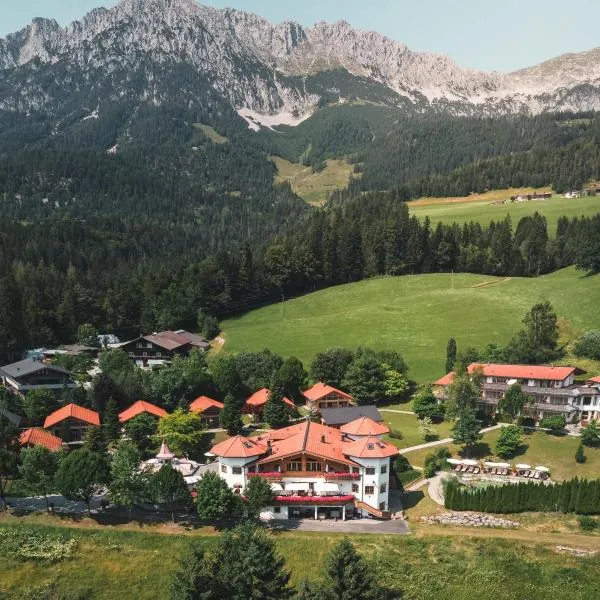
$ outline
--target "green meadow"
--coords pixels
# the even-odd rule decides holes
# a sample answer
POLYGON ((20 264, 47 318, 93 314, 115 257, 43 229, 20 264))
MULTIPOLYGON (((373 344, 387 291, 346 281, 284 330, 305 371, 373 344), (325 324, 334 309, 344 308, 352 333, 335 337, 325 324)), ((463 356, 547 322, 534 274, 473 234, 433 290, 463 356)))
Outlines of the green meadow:
POLYGON ((432 274, 398 277, 382 277, 327 289, 298 298, 261 308, 222 323, 225 340, 224 352, 234 353, 268 348, 284 356, 296 356, 308 366, 316 353, 331 347, 355 348, 360 345, 399 351, 408 362, 411 378, 419 382, 431 381, 441 376, 444 370, 446 344, 450 337, 455 337, 460 348, 483 347, 489 343, 504 344, 521 328, 521 320, 534 303, 548 299, 552 303, 561 321, 562 330, 571 337, 587 329, 600 328, 600 276, 587 276, 572 267, 538 278, 503 278, 466 274, 432 274))
MULTIPOLYGON (((462 535, 448 536, 443 527, 432 531, 417 532, 417 536, 354 535, 351 541, 375 565, 380 579, 404 589, 404 600, 473 600, 488 597, 503 600, 550 598, 554 600, 591 600, 597 597, 600 586, 600 556, 576 557, 556 552, 556 545, 570 543, 576 547, 600 548, 600 537, 576 535, 534 535, 530 532, 506 531, 475 532, 463 530, 462 535)), ((92 600, 113 600, 130 597, 139 600, 169 598, 169 584, 187 544, 193 539, 209 547, 215 543, 215 536, 207 532, 191 532, 173 528, 170 534, 147 531, 126 531, 108 528, 99 529, 92 523, 82 524, 84 528, 58 528, 34 524, 28 518, 24 524, 37 532, 58 533, 64 538, 73 538, 78 542, 72 557, 58 563, 43 563, 5 557, 0 562, 0 598, 13 600, 27 598, 84 598, 92 600)), ((334 533, 320 534, 287 532, 275 534, 276 543, 289 568, 293 586, 305 579, 319 579, 325 556, 342 535, 334 533)), ((0 528, 12 528, 16 519, 6 518, 0 521, 0 528)))
MULTIPOLYGON (((491 221, 503 220, 509 213, 515 228, 521 218, 533 215, 537 211, 546 217, 550 236, 555 238, 557 223, 560 217, 565 216, 569 218, 584 216, 590 217, 600 213, 600 197, 591 197, 567 199, 557 195, 548 200, 539 200, 520 203, 510 203, 503 205, 492 205, 492 201, 508 199, 511 195, 509 191, 503 196, 498 192, 494 192, 494 200, 487 199, 480 201, 474 201, 470 199, 424 199, 409 203, 409 212, 422 220, 428 215, 433 225, 439 222, 447 224, 468 222, 473 221, 487 226, 491 221)), ((485 194, 480 197, 485 198, 485 194)))

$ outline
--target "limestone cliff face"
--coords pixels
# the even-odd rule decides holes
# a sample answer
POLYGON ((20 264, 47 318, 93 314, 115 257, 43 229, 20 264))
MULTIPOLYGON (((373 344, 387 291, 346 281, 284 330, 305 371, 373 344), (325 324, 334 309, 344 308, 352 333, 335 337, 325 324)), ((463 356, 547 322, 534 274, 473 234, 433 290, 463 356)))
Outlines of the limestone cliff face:
MULTIPOLYGON (((259 115, 293 115, 297 120, 313 111, 320 99, 319 91, 306 86, 307 79, 321 73, 346 71, 355 78, 354 95, 361 96, 361 82, 368 80, 394 92, 383 100, 390 104, 399 98, 412 104, 416 110, 449 110, 456 114, 503 114, 522 111, 537 113, 544 111, 600 109, 600 50, 560 57, 537 66, 506 75, 460 68, 445 56, 412 52, 403 44, 376 33, 357 30, 345 22, 330 24, 321 21, 308 29, 289 21, 274 26, 259 16, 231 9, 219 10, 199 5, 193 0, 124 0, 113 9, 95 9, 80 20, 63 29, 53 20, 37 19, 24 29, 0 41, 0 109, 25 111, 52 108, 63 94, 69 94, 74 79, 109 78, 117 70, 152 65, 168 66, 184 65, 205 78, 216 93, 227 99, 237 111, 259 115), (53 85, 36 77, 38 65, 56 65, 53 85)), ((147 96, 159 103, 150 73, 147 77, 147 96)), ((113 94, 127 94, 126 82, 120 79, 113 94)))

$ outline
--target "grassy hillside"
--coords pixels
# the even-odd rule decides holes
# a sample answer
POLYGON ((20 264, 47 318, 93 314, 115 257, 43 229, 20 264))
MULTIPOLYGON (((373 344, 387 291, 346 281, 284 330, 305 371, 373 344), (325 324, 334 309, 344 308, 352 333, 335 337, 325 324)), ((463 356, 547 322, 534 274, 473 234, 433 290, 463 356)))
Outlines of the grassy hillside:
MULTIPOLYGON (((600 583, 600 557, 579 558, 556 552, 556 544, 593 550, 600 548, 600 537, 579 535, 571 532, 494 531, 456 530, 420 527, 416 536, 354 535, 352 541, 376 566, 380 577, 404 590, 404 599, 473 600, 489 596, 499 600, 514 600, 551 597, 555 600, 584 600, 596 598, 600 583)), ((12 600, 27 598, 88 598, 92 600, 110 600, 124 598, 144 599, 169 598, 169 585, 185 547, 192 537, 208 547, 214 544, 215 536, 206 531, 192 532, 177 528, 162 528, 148 527, 146 531, 126 531, 113 527, 97 528, 93 522, 87 519, 77 528, 59 528, 37 525, 30 519, 19 525, 14 524, 15 519, 5 518, 0 522, 2 528, 20 527, 26 524, 38 534, 53 535, 57 532, 66 538, 74 538, 78 543, 73 557, 57 564, 46 564, 4 556, 0 564, 0 597, 12 600)), ((321 534, 290 532, 275 535, 278 549, 286 560, 295 586, 304 579, 319 579, 325 556, 343 535, 329 532, 321 534)))
MULTIPOLYGON (((567 199, 560 196, 555 196, 549 200, 518 203, 509 203, 505 205, 491 205, 492 202, 509 199, 513 195, 520 193, 531 193, 532 188, 500 190, 483 194, 471 196, 467 198, 424 198, 409 203, 409 211, 423 220, 427 215, 434 225, 438 222, 449 224, 455 222, 462 223, 472 221, 487 225, 493 220, 500 220, 510 213, 515 228, 521 218, 532 215, 536 211, 544 215, 547 219, 551 237, 555 236, 558 219, 562 216, 571 218, 577 216, 590 216, 600 213, 600 197, 589 197, 577 199, 567 199)), ((545 189, 537 191, 549 191, 549 187, 545 189)))
POLYGON ((277 168, 276 183, 289 182, 294 192, 308 203, 320 206, 327 198, 328 194, 336 190, 347 187, 352 173, 352 166, 345 161, 332 159, 326 161, 326 168, 321 171, 313 173, 312 168, 299 163, 293 163, 275 155, 272 159, 277 168))
POLYGON ((222 323, 226 340, 225 351, 232 352, 268 348, 285 356, 295 355, 308 365, 316 352, 335 346, 352 348, 362 344, 376 348, 399 350, 408 361, 411 377, 421 382, 434 379, 443 374, 447 339, 454 336, 460 347, 475 346, 482 347, 488 343, 506 343, 521 326, 521 319, 535 302, 546 299, 552 302, 559 316, 566 320, 565 327, 572 335, 583 329, 600 327, 600 276, 587 277, 571 268, 535 279, 505 279, 466 274, 437 274, 379 278, 327 289, 296 299, 262 308, 222 323), (479 286, 487 281, 492 285, 479 286))

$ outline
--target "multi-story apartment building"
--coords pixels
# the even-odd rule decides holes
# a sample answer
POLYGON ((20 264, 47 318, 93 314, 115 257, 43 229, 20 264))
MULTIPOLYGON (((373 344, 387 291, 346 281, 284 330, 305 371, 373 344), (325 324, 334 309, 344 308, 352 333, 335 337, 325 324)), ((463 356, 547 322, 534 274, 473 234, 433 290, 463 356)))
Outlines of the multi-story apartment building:
MULTIPOLYGON (((568 366, 540 366, 472 363, 468 368, 469 374, 479 372, 483 375, 481 406, 495 411, 500 400, 511 385, 520 384, 524 392, 530 396, 533 402, 524 409, 524 414, 538 419, 557 414, 564 416, 569 423, 579 421, 600 420, 600 383, 592 380, 583 385, 576 385, 574 379, 576 369, 568 366)), ((438 395, 442 400, 446 397, 448 388, 454 379, 454 373, 452 372, 435 382, 438 387, 438 395)))
POLYGON ((340 430, 307 420, 295 425, 248 438, 237 436, 215 445, 211 450, 217 461, 219 474, 235 492, 241 493, 251 477, 263 477, 269 481, 275 494, 274 504, 264 510, 274 518, 280 519, 308 517, 345 519, 356 512, 381 518, 389 518, 389 495, 391 460, 399 453, 395 447, 381 439, 388 429, 385 425, 362 417, 355 423, 350 423, 340 430))

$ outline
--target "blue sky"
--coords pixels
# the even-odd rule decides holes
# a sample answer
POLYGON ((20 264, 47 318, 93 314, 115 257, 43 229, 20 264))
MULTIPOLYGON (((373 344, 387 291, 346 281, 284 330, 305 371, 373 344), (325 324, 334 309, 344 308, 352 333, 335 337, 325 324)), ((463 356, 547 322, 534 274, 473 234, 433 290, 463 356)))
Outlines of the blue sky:
MULTIPOLYGON (((378 31, 394 39, 404 42, 412 49, 446 54, 462 66, 489 70, 508 71, 535 64, 563 53, 580 51, 600 46, 600 0, 470 0, 204 0, 203 3, 219 7, 229 6, 257 13, 272 21, 295 20, 307 26, 319 20, 335 21, 343 18, 358 28, 378 31)), ((87 10, 99 6, 111 6, 117 4, 116 0, 1 0, 0 38, 21 28, 36 16, 52 17, 65 24, 84 15, 87 10)))

